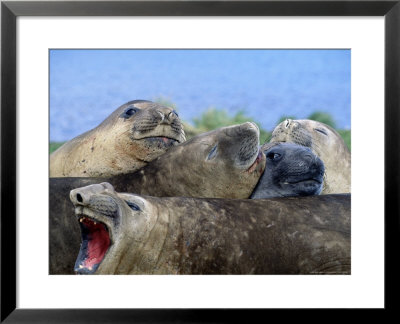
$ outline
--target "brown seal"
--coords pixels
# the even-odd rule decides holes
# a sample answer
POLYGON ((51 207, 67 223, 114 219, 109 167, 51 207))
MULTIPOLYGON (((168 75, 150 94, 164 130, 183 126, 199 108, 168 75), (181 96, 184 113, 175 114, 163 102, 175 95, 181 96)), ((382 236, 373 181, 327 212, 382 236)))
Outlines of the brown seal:
POLYGON ((347 146, 340 135, 331 127, 323 123, 311 120, 295 120, 287 119, 281 123, 274 129, 270 142, 291 142, 308 147, 322 160, 325 166, 324 186, 321 194, 338 193, 349 193, 351 190, 351 155, 347 146))
POLYGON ((70 194, 81 229, 82 239, 80 251, 75 264, 75 271, 79 274, 279 274, 350 274, 351 257, 350 252, 350 195, 333 195, 253 200, 201 199, 176 197, 170 198, 156 198, 124 193, 116 193, 110 183, 102 183, 72 190, 70 194))
POLYGON ((180 121, 176 113, 173 109, 153 102, 141 100, 134 100, 121 106, 99 125, 95 128, 67 142, 50 155, 50 177, 59 177, 74 176, 87 177, 106 176, 135 171, 165 152, 169 148, 185 141, 185 135, 180 121))

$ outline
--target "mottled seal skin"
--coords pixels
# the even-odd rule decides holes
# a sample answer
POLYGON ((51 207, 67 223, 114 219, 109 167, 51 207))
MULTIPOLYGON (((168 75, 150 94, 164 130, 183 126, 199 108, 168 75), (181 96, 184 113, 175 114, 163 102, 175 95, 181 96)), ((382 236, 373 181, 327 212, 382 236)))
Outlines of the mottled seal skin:
POLYGON ((73 266, 79 247, 79 228, 74 221, 72 225, 73 206, 69 200, 69 191, 75 188, 106 181, 112 184, 119 192, 133 192, 138 194, 162 197, 180 196, 193 197, 242 198, 248 198, 251 194, 264 170, 265 164, 265 155, 259 150, 259 128, 253 123, 248 122, 238 125, 225 127, 199 135, 186 142, 172 148, 140 170, 132 173, 104 178, 50 178, 49 184, 50 260, 50 273, 55 274, 72 272, 73 266))
POLYGON ((252 194, 250 198, 255 199, 291 196, 301 196, 316 195, 320 194, 323 184, 324 164, 309 148, 292 143, 267 143, 262 146, 261 150, 266 156, 266 165, 265 170, 252 194))
POLYGON ((351 155, 348 148, 339 134, 331 127, 323 123, 311 120, 294 120, 288 119, 280 123, 274 130, 270 142, 291 142, 308 147, 323 161, 325 167, 324 184, 322 194, 337 193, 347 193, 351 192, 351 155))
POLYGON ((102 183, 71 190, 70 197, 75 206, 76 220, 82 227, 82 247, 75 263, 75 271, 79 274, 293 274, 350 274, 351 265, 350 230, 350 195, 333 195, 252 200, 203 199, 175 197, 169 198, 149 197, 123 193, 116 193, 110 183, 102 183))
POLYGON ((162 154, 169 148, 186 140, 182 125, 178 116, 173 109, 150 101, 134 100, 121 106, 99 125, 95 128, 67 142, 50 155, 50 177, 88 177, 107 176, 135 171, 162 154))

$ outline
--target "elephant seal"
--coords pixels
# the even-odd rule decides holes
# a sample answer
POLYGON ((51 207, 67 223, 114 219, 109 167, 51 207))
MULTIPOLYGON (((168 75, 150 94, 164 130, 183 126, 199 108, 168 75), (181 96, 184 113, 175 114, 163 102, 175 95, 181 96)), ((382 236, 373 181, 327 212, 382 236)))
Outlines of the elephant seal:
POLYGON ((322 194, 337 193, 349 193, 351 190, 351 155, 349 150, 340 135, 331 127, 323 123, 311 120, 294 120, 288 119, 280 123, 274 130, 270 142, 291 142, 308 147, 322 160, 325 166, 324 184, 322 194))
POLYGON ((169 148, 185 141, 185 135, 179 118, 176 112, 172 109, 150 101, 140 100, 136 100, 125 103, 117 109, 97 127, 67 142, 50 155, 50 177, 88 177, 107 176, 134 171, 144 166, 150 161, 162 154, 169 148))
POLYGON ((265 170, 252 194, 250 198, 255 199, 289 196, 299 196, 316 195, 320 194, 323 184, 324 164, 309 148, 291 143, 281 143, 268 143, 263 145, 261 151, 266 155, 266 165, 265 170))
POLYGON ((207 133, 201 134, 177 146, 172 147, 164 154, 152 161, 146 166, 136 172, 104 178, 50 178, 49 196, 50 248, 50 274, 72 272, 74 262, 79 246, 79 227, 74 223, 69 227, 74 209, 68 198, 70 190, 80 187, 106 181, 113 184, 116 190, 123 192, 132 192, 143 195, 158 196, 214 197, 221 198, 248 198, 251 194, 265 168, 265 155, 259 149, 259 128, 253 123, 247 122, 239 125, 224 127, 207 133))
POLYGON ((188 198, 156 198, 116 192, 110 183, 102 183, 72 190, 70 194, 81 229, 82 243, 75 265, 75 272, 79 274, 350 274, 351 267, 350 240, 350 195, 340 195, 297 197, 257 200, 200 199, 188 198))

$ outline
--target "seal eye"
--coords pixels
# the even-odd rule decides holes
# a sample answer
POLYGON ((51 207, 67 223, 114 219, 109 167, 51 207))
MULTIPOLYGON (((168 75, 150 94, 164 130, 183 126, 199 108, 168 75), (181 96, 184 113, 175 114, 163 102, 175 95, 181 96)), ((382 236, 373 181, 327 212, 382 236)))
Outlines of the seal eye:
POLYGON ((207 158, 207 160, 210 160, 214 158, 217 154, 217 145, 215 145, 211 150, 208 155, 207 158))
POLYGON ((127 108, 121 115, 121 117, 125 118, 125 119, 129 118, 137 112, 140 110, 138 108, 134 108, 130 107, 131 108, 127 108))
POLYGON ((317 128, 314 129, 314 130, 323 134, 327 136, 328 136, 327 132, 324 130, 317 128))
POLYGON ((134 203, 130 202, 131 201, 126 201, 127 205, 133 210, 136 211, 140 211, 140 207, 134 203))
POLYGON ((278 160, 281 156, 281 154, 273 152, 269 152, 271 153, 267 153, 266 156, 269 159, 273 161, 274 161, 278 160))

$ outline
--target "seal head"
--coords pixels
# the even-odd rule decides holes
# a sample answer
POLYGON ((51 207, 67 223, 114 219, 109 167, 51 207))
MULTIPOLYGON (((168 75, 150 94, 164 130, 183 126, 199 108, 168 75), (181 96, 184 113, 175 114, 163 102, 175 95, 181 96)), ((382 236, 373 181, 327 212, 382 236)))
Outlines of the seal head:
POLYGON ((275 143, 271 144, 264 144, 261 149, 266 156, 266 165, 265 170, 251 196, 252 199, 292 196, 299 196, 318 195, 322 191, 322 187, 324 171, 324 166, 322 161, 308 148, 292 143, 275 143))
MULTIPOLYGON (((199 135, 182 144, 175 147, 151 163, 153 168, 158 170, 157 174, 150 173, 149 166, 141 170, 146 181, 154 181, 154 185, 161 183, 158 187, 163 191, 157 192, 152 196, 171 196, 171 187, 173 187, 174 196, 193 197, 240 198, 248 198, 256 185, 265 167, 265 154, 259 150, 259 130, 256 124, 249 122, 243 124, 224 127, 199 135)), ((150 186, 146 182, 146 187, 150 186)))
POLYGON ((50 155, 50 177, 64 177, 68 176, 79 177, 104 177, 134 171, 144 166, 150 161, 164 153, 171 147, 179 144, 186 140, 183 128, 177 113, 171 108, 153 102, 142 100, 135 100, 122 105, 97 127, 69 141, 50 155))
POLYGON ((79 222, 81 230, 82 241, 80 249, 75 265, 74 271, 78 274, 93 274, 99 267, 108 254, 113 255, 121 249, 120 245, 125 243, 130 240, 134 242, 142 242, 151 231, 157 219, 154 215, 156 214, 148 204, 145 199, 135 195, 129 195, 129 199, 123 200, 123 194, 117 194, 114 190, 113 186, 105 182, 104 183, 91 185, 81 188, 75 189, 70 192, 70 198, 75 207, 75 214, 79 222), (127 237, 124 228, 130 228, 129 237, 127 237))
POLYGON ((340 135, 331 127, 323 123, 311 120, 295 120, 287 119, 278 125, 274 130, 270 141, 271 143, 280 142, 290 142, 310 148, 323 162, 325 167, 325 173, 322 194, 337 193, 349 193, 351 190, 351 155, 347 146, 340 135))

